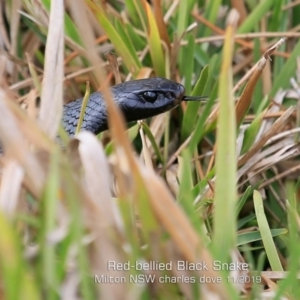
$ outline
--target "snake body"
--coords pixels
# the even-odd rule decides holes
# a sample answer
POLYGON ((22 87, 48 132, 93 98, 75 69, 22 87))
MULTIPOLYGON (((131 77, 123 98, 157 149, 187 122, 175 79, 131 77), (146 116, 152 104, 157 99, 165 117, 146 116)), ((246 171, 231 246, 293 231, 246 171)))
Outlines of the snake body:
MULTIPOLYGON (((198 99, 200 97, 194 98, 185 96, 185 89, 183 85, 163 78, 152 78, 129 81, 111 87, 111 92, 117 105, 121 110, 127 122, 140 120, 154 116, 175 108, 182 101, 186 101, 198 99)), ((84 118, 82 123, 81 130, 86 130, 96 134, 108 128, 108 115, 105 101, 101 92, 95 92, 90 95, 85 112, 84 118)), ((82 104, 82 97, 65 105, 62 120, 63 126, 69 135, 74 135, 80 115, 82 104)))

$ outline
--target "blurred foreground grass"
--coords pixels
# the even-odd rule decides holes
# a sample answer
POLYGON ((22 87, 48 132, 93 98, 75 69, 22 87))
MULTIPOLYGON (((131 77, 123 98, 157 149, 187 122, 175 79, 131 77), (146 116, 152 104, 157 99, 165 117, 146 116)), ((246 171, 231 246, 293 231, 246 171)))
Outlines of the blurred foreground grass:
POLYGON ((1 2, 0 91, 0 136, 4 153, 1 157, 0 214, 0 299, 299 299, 300 290, 299 277, 300 255, 299 230, 299 104, 299 20, 300 6, 298 1, 195 1, 136 1, 75 1, 45 0, 13 1, 1 2), (208 95, 206 103, 188 103, 171 112, 131 126, 127 132, 118 111, 107 96, 110 119, 110 130, 96 137, 83 131, 70 140, 60 127, 62 104, 83 96, 88 80, 92 89, 107 92, 107 84, 151 76, 162 76, 185 84, 187 95, 208 95), (116 54, 120 71, 106 60, 114 60, 104 54, 110 51, 116 54), (55 143, 59 131, 61 143, 55 143))

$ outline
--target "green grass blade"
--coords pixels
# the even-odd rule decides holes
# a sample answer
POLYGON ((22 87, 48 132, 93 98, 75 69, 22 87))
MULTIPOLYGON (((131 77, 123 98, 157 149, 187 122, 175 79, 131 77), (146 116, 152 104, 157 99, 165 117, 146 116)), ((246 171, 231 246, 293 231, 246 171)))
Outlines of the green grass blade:
POLYGON ((294 46, 293 50, 288 59, 279 71, 279 74, 275 77, 270 94, 273 97, 280 88, 285 88, 289 87, 290 78, 293 77, 296 70, 297 65, 295 63, 300 52, 300 42, 299 40, 295 46, 294 46))
POLYGON ((20 289, 16 288, 15 283, 20 283, 22 278, 23 267, 23 263, 21 259, 20 246, 16 234, 13 229, 4 215, 0 211, 0 268, 0 272, 2 280, 2 284, 6 299, 10 299, 15 300, 20 299, 20 289))
POLYGON ((147 31, 148 38, 148 42, 150 49, 150 53, 153 65, 156 75, 161 77, 165 77, 166 72, 165 67, 165 62, 163 50, 157 24, 152 11, 148 3, 145 0, 148 25, 147 31))
POLYGON ((276 1, 272 0, 263 0, 265 1, 260 1, 258 5, 255 7, 247 18, 241 25, 238 29, 236 33, 246 33, 251 31, 254 30, 257 25, 262 18, 276 1))
MULTIPOLYGON (((193 129, 195 124, 199 108, 201 104, 201 102, 188 102, 186 111, 185 112, 183 116, 183 118, 181 130, 181 134, 182 140, 184 140, 189 136, 193 129)), ((202 71, 196 83, 192 93, 193 96, 199 95, 199 96, 203 95, 203 91, 207 81, 209 73, 209 66, 206 66, 202 71)))
MULTIPOLYGON (((237 246, 241 246, 241 245, 250 243, 256 241, 262 240, 262 236, 260 231, 251 231, 253 232, 241 233, 243 234, 238 234, 237 239, 237 246)), ((281 229, 274 229, 270 230, 271 236, 274 237, 288 233, 287 232, 287 230, 283 228, 281 229)))
POLYGON ((216 174, 215 197, 214 232, 214 239, 213 243, 215 252, 217 258, 224 262, 228 261, 230 253, 235 244, 236 220, 235 210, 237 199, 237 191, 236 182, 237 178, 236 169, 236 150, 235 146, 236 142, 236 125, 235 106, 232 91, 233 86, 232 77, 232 65, 233 45, 232 41, 234 32, 234 24, 229 24, 226 31, 223 53, 223 58, 220 75, 219 86, 219 93, 220 105, 217 126, 217 139, 216 144, 217 148, 216 161, 216 174), (226 231, 224 231, 224 225, 226 222, 226 231))
MULTIPOLYGON (((214 1, 209 1, 205 4, 207 4, 207 6, 205 9, 205 18, 214 24, 216 21, 222 1, 220 0, 216 0, 214 1)), ((203 27, 201 34, 201 36, 210 36, 211 34, 211 29, 207 28, 208 27, 203 27)))
POLYGON ((45 293, 46 291, 49 299, 54 299, 57 297, 57 293, 59 286, 59 281, 56 266, 57 263, 55 251, 55 244, 50 242, 50 236, 53 232, 56 226, 56 217, 58 205, 58 201, 59 181, 60 180, 58 164, 59 155, 57 151, 55 152, 52 157, 50 174, 49 175, 42 202, 43 206, 43 221, 40 233, 41 249, 41 272, 45 289, 45 293))
POLYGON ((275 246, 269 226, 264 210, 263 203, 261 196, 259 192, 255 190, 253 194, 254 200, 255 211, 256 213, 258 224, 261 234, 263 243, 266 251, 267 256, 273 271, 283 271, 283 269, 275 246))
POLYGON ((144 130, 147 137, 148 137, 151 144, 159 162, 163 163, 164 162, 163 157, 160 152, 159 147, 156 142, 154 137, 150 129, 146 123, 142 122, 141 125, 142 123, 143 130, 144 130))
POLYGON ((300 245, 298 242, 299 240, 299 225, 298 223, 299 219, 297 211, 297 200, 295 196, 295 186, 293 182, 289 181, 285 184, 288 203, 288 219, 289 241, 288 239, 290 255, 287 268, 288 272, 286 278, 281 281, 278 289, 274 298, 274 300, 282 299, 282 295, 288 293, 292 295, 299 295, 300 290, 298 277, 299 273, 299 263, 294 263, 299 261, 300 245))
POLYGON ((128 69, 129 70, 135 74, 136 74, 141 67, 141 63, 140 63, 136 53, 132 54, 119 34, 105 14, 100 7, 90 0, 86 0, 87 4, 88 4, 95 14, 99 22, 105 31, 107 35, 111 41, 114 45, 116 50, 121 57, 122 57, 125 64, 128 69))

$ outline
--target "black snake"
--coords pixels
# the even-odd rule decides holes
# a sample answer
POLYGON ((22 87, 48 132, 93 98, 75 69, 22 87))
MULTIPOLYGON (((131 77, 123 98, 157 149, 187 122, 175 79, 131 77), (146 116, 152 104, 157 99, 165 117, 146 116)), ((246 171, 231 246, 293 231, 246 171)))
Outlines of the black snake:
MULTIPOLYGON (((181 101, 189 101, 198 100, 204 97, 193 97, 185 96, 185 89, 183 85, 163 78, 152 78, 129 81, 111 87, 111 91, 116 103, 121 110, 127 122, 140 120, 157 115, 172 109, 179 105, 181 101)), ((90 95, 85 112, 81 130, 85 130, 90 131, 96 134, 108 128, 107 116, 108 117, 105 100, 100 92, 95 92, 90 95)), ((63 126, 67 133, 71 135, 75 134, 76 129, 79 118, 82 105, 82 97, 65 105, 62 120, 63 126)))

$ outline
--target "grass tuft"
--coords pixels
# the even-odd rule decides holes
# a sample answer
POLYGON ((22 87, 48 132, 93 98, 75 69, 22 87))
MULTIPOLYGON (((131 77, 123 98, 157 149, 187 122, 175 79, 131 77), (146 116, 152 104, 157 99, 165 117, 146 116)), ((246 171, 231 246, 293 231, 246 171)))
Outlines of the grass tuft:
POLYGON ((14 1, 8 0, 1 5, 0 88, 0 136, 2 151, 0 162, 0 298, 9 300, 26 299, 247 299, 298 299, 300 294, 299 191, 299 62, 299 1, 177 1, 161 0, 91 1, 28 0, 14 1), (205 101, 182 103, 171 112, 133 124, 126 124, 109 91, 109 86, 132 79, 152 77, 163 76, 186 85, 186 96, 206 96, 205 101), (62 101, 67 103, 99 90, 103 92, 109 115, 109 130, 96 137, 89 132, 79 132, 70 139, 61 128, 62 101))

